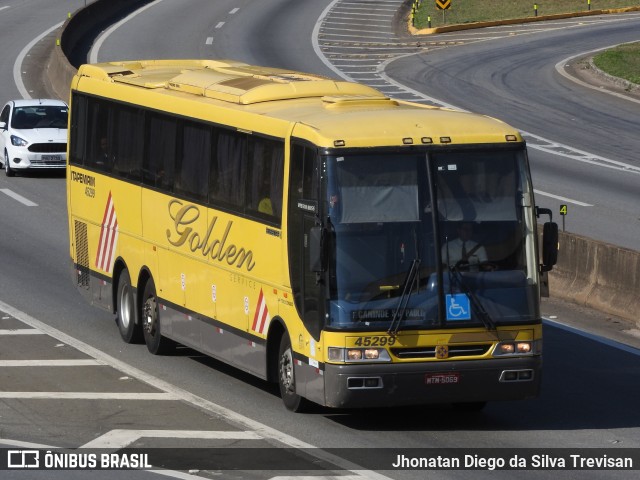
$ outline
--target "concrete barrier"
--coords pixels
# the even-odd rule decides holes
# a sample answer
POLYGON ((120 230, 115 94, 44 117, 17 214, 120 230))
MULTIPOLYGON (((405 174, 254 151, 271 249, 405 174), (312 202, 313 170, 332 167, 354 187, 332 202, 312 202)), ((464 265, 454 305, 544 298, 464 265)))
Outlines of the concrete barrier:
MULTIPOLYGON (((551 296, 567 300, 634 321, 640 321, 640 252, 626 249, 566 232, 560 232, 560 248, 557 266, 549 273, 551 296)), ((78 58, 79 52, 90 43, 88 37, 93 36, 100 27, 110 24, 153 0, 98 0, 92 4, 77 11, 62 27, 58 37, 62 41, 52 49, 47 66, 47 74, 53 91, 62 99, 68 100, 71 80, 78 68, 69 59, 78 58)))
POLYGON ((593 240, 576 234, 561 232, 558 263, 550 273, 551 296, 567 300, 634 321, 640 321, 640 252, 593 240))

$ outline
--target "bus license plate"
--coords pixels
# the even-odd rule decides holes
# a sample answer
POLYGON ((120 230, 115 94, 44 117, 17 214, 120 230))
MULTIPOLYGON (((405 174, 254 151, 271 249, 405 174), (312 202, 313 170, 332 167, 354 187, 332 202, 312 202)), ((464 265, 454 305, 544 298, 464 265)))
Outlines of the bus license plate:
POLYGON ((42 155, 41 157, 42 161, 59 161, 61 160, 61 156, 59 155, 42 155))
POLYGON ((451 385, 460 383, 461 378, 459 372, 449 372, 445 373, 427 373, 424 380, 426 385, 451 385))

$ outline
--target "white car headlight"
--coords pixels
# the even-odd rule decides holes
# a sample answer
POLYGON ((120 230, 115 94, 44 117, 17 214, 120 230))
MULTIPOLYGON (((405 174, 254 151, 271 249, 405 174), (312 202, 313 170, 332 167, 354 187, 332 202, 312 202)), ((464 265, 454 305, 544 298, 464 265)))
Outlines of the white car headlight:
POLYGON ((11 141, 12 145, 17 146, 23 146, 21 147, 27 146, 29 142, 25 140, 20 137, 13 135, 11 135, 11 141))

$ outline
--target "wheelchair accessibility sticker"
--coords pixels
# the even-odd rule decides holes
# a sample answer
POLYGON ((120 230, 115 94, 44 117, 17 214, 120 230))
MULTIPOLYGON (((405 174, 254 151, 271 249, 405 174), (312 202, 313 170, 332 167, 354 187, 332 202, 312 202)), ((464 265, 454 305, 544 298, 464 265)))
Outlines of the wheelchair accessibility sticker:
POLYGON ((469 297, 465 294, 446 294, 446 308, 447 312, 446 316, 447 320, 471 320, 471 315, 470 302, 469 297))

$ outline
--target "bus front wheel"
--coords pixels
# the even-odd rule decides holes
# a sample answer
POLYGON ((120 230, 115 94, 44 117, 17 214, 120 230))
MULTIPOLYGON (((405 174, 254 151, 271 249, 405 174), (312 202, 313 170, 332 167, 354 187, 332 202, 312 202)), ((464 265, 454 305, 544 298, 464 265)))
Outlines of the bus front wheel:
POLYGON ((161 335, 161 323, 155 286, 153 280, 150 278, 145 285, 142 301, 141 314, 143 333, 146 345, 149 352, 155 355, 161 355, 169 353, 175 345, 173 341, 161 335))
POLYGON ((286 408, 294 412, 300 412, 305 411, 308 407, 308 401, 296 393, 296 386, 294 362, 292 346, 286 331, 282 336, 280 344, 278 362, 278 380, 281 397, 286 408))

